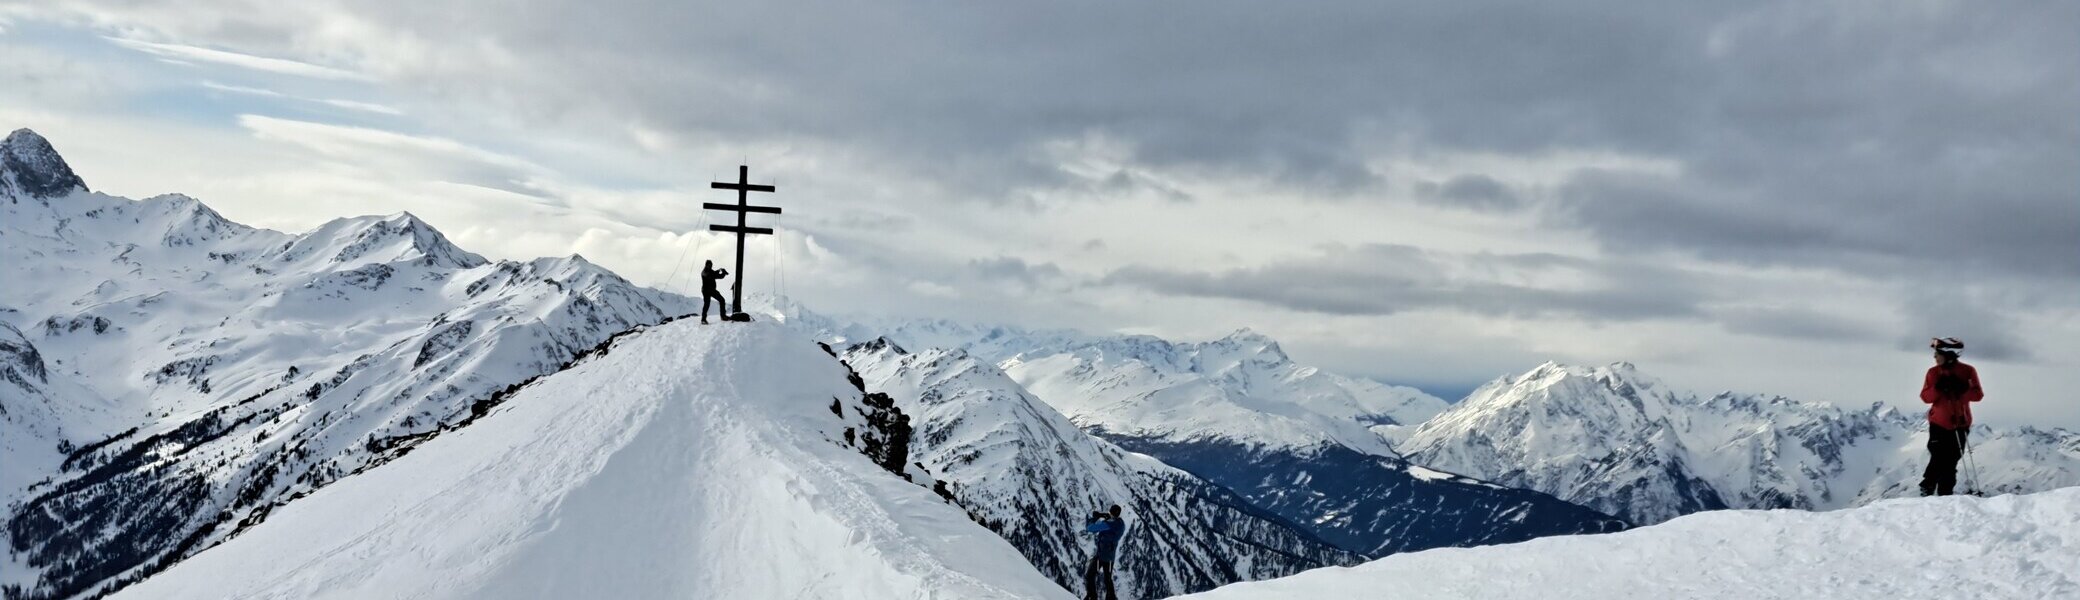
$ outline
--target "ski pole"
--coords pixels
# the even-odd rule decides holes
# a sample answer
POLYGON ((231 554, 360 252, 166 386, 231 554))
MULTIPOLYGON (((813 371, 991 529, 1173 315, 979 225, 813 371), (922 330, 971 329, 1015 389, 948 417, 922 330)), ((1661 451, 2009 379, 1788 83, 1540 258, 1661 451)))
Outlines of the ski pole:
POLYGON ((1977 479, 1976 462, 1964 436, 1964 429, 1953 431, 1958 439, 1960 449, 1964 454, 1965 461, 1969 475, 1970 489, 1970 495, 1984 496, 1983 491, 1977 486, 1977 479))

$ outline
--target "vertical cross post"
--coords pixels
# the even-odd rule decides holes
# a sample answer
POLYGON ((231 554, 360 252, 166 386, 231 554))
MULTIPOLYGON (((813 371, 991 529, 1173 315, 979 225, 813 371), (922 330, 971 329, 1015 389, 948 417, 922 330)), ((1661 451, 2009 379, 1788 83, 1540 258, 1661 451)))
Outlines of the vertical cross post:
POLYGON ((736 212, 737 221, 736 225, 712 224, 709 230, 736 234, 735 278, 732 284, 732 304, 738 312, 743 312, 741 301, 744 272, 745 234, 774 234, 773 229, 747 226, 746 215, 753 212, 779 214, 783 211, 778 206, 757 206, 748 204, 748 192, 776 192, 776 186, 751 184, 748 180, 748 165, 740 165, 739 178, 736 182, 711 182, 711 189, 737 190, 738 199, 736 204, 716 203, 703 203, 703 209, 736 212))

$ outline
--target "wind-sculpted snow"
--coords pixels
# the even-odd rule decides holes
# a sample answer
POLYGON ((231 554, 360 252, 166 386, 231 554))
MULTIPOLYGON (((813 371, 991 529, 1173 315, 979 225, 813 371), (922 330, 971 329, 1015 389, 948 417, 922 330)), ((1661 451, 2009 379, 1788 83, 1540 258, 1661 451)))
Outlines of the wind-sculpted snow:
POLYGON ((0 576, 10 598, 66 597, 119 586, 216 544, 294 498, 408 452, 417 444, 479 415, 516 384, 557 370, 618 332, 692 311, 685 298, 640 288, 577 257, 494 263, 455 247, 430 226, 409 214, 336 220, 297 236, 237 225, 190 197, 171 195, 135 201, 76 190, 54 196, 12 195, 0 207, 0 277, 36 285, 0 285, 0 318, 22 337, 12 357, 39 356, 46 376, 31 387, 5 387, 6 443, 7 560, 0 576))
POLYGON ((315 598, 1060 598, 1071 596, 1032 568, 1015 549, 924 486, 890 475, 863 454, 855 435, 869 428, 865 396, 849 382, 846 366, 804 337, 768 323, 702 325, 682 320, 623 336, 587 360, 524 386, 476 422, 418 445, 411 454, 290 503, 245 533, 117 594, 118 599, 315 598))
MULTIPOLYGON (((1925 420, 1879 405, 1857 411, 1828 404, 1728 393, 1707 397, 1678 392, 1626 364, 1589 368, 1547 364, 1520 376, 1494 381, 1412 432, 1400 448, 1420 464, 1537 490, 1647 524, 1699 511, 1726 508, 1838 509, 1913 494, 1927 459, 1925 420)), ((2026 427, 2009 429, 1976 425, 1970 439, 1979 488, 2004 494, 2080 484, 2080 433, 2026 427)))
POLYGON ((1281 576, 1312 568, 1354 562, 1358 557, 1320 540, 1290 522, 1252 506, 1232 492, 1142 455, 1130 453, 1081 431, 1065 417, 1031 395, 994 366, 960 350, 933 349, 911 354, 883 338, 852 346, 843 356, 865 379, 869 390, 891 394, 918 423, 916 458, 949 483, 953 494, 974 518, 1010 541, 1042 572, 1072 591, 1083 592, 1082 575, 1094 543, 1079 531, 1090 512, 1121 504, 1131 525, 1118 564, 1118 589, 1129 597, 1154 598, 1207 589, 1231 582, 1281 576))
POLYGON ((1903 600, 1996 599, 2030 600, 2080 597, 2080 487, 2033 494, 1990 498, 1960 497, 1891 500, 1852 510, 1818 513, 1791 510, 1710 512, 1611 535, 1545 538, 1519 544, 1401 554, 1351 568, 1322 569, 1283 579, 1232 585, 1188 598, 1210 600, 1377 597, 1569 600, 1658 600, 1676 598, 1734 598, 1764 600, 1851 598, 1903 600))

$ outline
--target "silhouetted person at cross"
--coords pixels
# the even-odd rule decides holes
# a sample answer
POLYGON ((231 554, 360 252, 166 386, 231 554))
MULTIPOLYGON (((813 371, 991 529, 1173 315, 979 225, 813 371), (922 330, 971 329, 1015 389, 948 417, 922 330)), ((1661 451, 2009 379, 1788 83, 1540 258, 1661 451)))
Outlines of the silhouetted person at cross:
POLYGON ((720 317, 725 320, 729 320, 731 313, 728 301, 719 291, 717 281, 729 275, 727 270, 715 268, 711 260, 705 262, 701 272, 702 286, 702 302, 701 323, 708 324, 707 315, 710 299, 720 304, 720 317))

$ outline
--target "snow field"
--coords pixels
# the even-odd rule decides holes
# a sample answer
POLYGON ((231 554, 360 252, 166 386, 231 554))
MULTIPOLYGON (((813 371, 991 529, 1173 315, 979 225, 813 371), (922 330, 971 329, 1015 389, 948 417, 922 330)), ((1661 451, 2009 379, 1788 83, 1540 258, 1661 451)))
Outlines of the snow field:
POLYGON ((1265 598, 1354 598, 1358 597, 1618 600, 1686 598, 1797 599, 1846 598, 1900 600, 1975 598, 2080 598, 2080 487, 2034 494, 1982 498, 1962 496, 1891 500, 1856 509, 1820 513, 1796 510, 1716 511, 1681 517, 1656 526, 1605 535, 1549 537, 1511 545, 1435 550, 1396 555, 1355 567, 1319 569, 1283 579, 1236 584, 1187 598, 1242 600, 1265 598))

